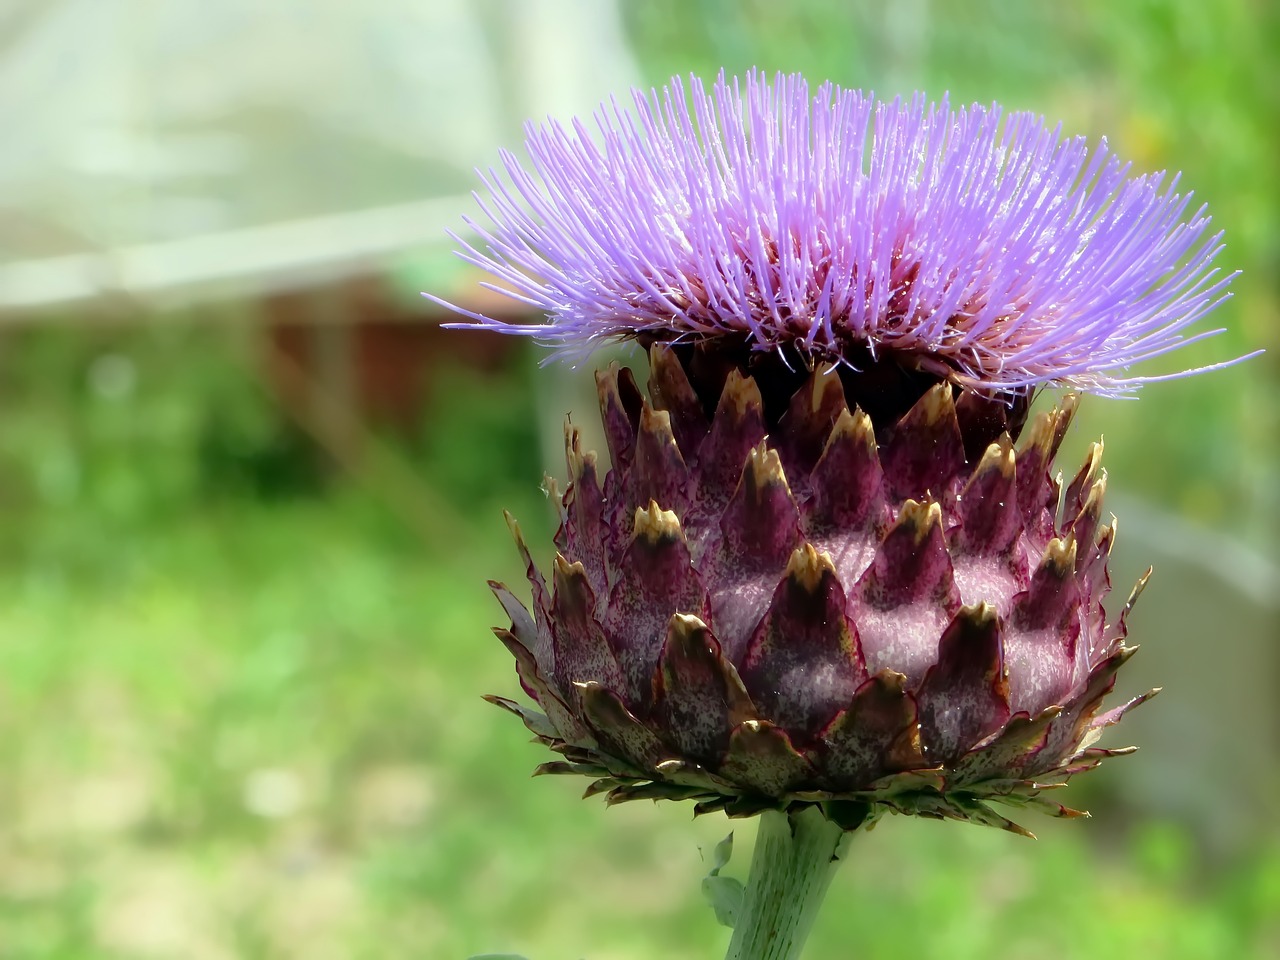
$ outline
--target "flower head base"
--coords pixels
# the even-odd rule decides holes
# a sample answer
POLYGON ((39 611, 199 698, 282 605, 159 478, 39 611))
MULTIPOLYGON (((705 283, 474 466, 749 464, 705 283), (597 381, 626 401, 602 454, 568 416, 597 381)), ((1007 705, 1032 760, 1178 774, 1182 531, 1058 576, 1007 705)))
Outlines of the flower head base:
POLYGON ((597 117, 597 138, 581 123, 527 128, 532 173, 508 152, 502 156, 510 187, 494 171, 486 178, 488 226, 472 223, 488 252, 464 243, 463 258, 491 273, 504 292, 550 315, 550 325, 514 325, 467 314, 492 329, 540 336, 577 355, 603 340, 625 338, 682 343, 729 335, 759 350, 789 348, 808 358, 860 366, 861 358, 891 355, 905 368, 924 367, 960 385, 1017 392, 1050 382, 1105 393, 1122 393, 1151 378, 1125 376, 1125 368, 1219 331, 1184 333, 1221 301, 1229 281, 1211 264, 1222 245, 1201 208, 1185 219, 1191 201, 1161 174, 1127 179, 1129 168, 1107 154, 1105 143, 1091 155, 1083 138, 1065 139, 1036 116, 977 106, 953 111, 945 104, 886 102, 826 84, 812 96, 801 77, 750 75, 743 85, 720 78, 709 93, 696 79, 688 95, 680 80, 647 97, 637 91, 630 116, 614 104, 597 117))
POLYGON ((561 521, 549 585, 513 523, 532 589, 531 613, 501 584, 492 585, 512 624, 495 632, 515 657, 522 685, 544 713, 495 697, 564 759, 542 765, 540 772, 585 774, 613 802, 643 798, 694 799, 699 812, 722 809, 735 816, 816 803, 829 818, 860 822, 886 810, 1020 828, 989 806, 990 800, 1075 815, 1041 793, 1118 752, 1092 747, 1100 731, 1145 697, 1103 714, 1099 707, 1132 649, 1123 645, 1131 599, 1117 618, 1103 611, 1115 523, 1103 524, 1100 444, 1065 490, 1049 471, 1074 409, 1074 398, 1035 419, 1016 448, 1004 406, 938 383, 897 420, 878 429, 865 411, 848 405, 840 377, 832 367, 809 374, 778 417, 768 412, 754 378, 730 371, 711 416, 702 406, 677 349, 660 343, 651 347, 650 401, 617 366, 596 376, 613 469, 603 480, 572 425, 566 430, 570 487, 557 501, 561 521))

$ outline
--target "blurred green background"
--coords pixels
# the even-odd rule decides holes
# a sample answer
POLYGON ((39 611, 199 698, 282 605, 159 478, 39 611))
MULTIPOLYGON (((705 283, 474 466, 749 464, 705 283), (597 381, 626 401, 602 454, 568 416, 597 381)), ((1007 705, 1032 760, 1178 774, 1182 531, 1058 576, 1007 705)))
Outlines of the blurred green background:
MULTIPOLYGON (((387 243, 345 273, 320 267, 274 287, 259 278, 217 298, 177 285, 158 298, 120 286, 106 295, 0 308, 0 958, 452 958, 510 950, 537 960, 719 957, 728 938, 697 895, 712 844, 733 828, 741 842, 731 872, 745 869, 752 827, 667 806, 579 802, 580 783, 528 779, 543 752, 479 694, 517 690, 508 655, 487 631, 500 617, 484 579, 523 580, 499 512, 511 508, 534 543, 550 544, 550 514, 538 484, 578 377, 559 367, 539 369, 530 345, 440 332, 414 292, 427 288, 486 306, 473 277, 451 265, 434 224, 427 239, 387 243)), ((1259 2, 900 2, 653 0, 591 7, 603 46, 627 58, 599 89, 589 69, 574 80, 573 101, 594 104, 618 78, 658 84, 674 73, 786 69, 890 95, 914 90, 1038 111, 1109 144, 1139 170, 1178 168, 1229 238, 1222 266, 1244 271, 1213 321, 1229 331, 1146 372, 1221 360, 1263 345, 1272 352, 1232 371, 1144 389, 1141 402, 1087 401, 1064 467, 1104 431, 1123 546, 1112 573, 1120 596, 1153 557, 1159 569, 1132 626, 1145 651, 1131 666, 1133 688, 1170 687, 1117 735, 1145 747, 1070 788, 1094 821, 1029 823, 1039 843, 972 827, 891 819, 855 842, 853 864, 837 878, 809 957, 1265 958, 1280 955, 1277 585, 1280 268, 1280 12, 1259 2)), ((486 165, 519 140, 518 120, 553 107, 502 95, 515 48, 532 77, 576 56, 587 7, 571 1, 440 3, 425 13, 395 2, 342 13, 354 44, 424 29, 434 55, 462 43, 472 12, 483 28, 484 62, 417 66, 461 90, 492 90, 493 115, 467 162, 486 165), (516 40, 494 25, 519 14, 516 40)), ((402 196, 377 195, 392 168, 359 152, 299 150, 252 180, 266 201, 300 191, 292 177, 322 173, 383 205, 469 189, 468 176, 406 177, 402 196)), ((49 252, 27 245, 12 210, 34 194, 0 170, 0 281, 49 252)), ((283 62, 310 42, 305 12, 241 21, 234 37, 268 36, 283 62)), ((11 53, 62 14, 88 17, 85 4, 35 2, 0 27, 11 53)), ((444 103, 427 99, 414 107, 426 130, 442 126, 444 103)), ((432 168, 427 146, 394 169, 432 168)), ((212 108, 199 121, 215 132, 232 121, 212 108)), ((211 192, 231 204, 247 190, 233 183, 211 192)), ((448 227, 472 211, 462 199, 449 208, 448 227)))

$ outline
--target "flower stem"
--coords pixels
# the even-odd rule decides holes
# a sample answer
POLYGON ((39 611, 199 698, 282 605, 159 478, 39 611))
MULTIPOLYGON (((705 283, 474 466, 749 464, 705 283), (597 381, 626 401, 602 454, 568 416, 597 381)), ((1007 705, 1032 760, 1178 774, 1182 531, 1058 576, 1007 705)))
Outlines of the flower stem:
POLYGON ((828 820, 817 807, 809 806, 791 814, 769 811, 761 815, 748 881, 726 960, 795 960, 799 957, 851 834, 842 827, 828 820))

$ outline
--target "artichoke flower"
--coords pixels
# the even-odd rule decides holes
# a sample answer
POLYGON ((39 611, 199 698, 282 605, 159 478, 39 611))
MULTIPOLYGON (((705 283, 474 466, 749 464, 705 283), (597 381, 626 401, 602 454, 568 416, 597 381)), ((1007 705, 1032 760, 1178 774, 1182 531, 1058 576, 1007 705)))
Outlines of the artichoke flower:
POLYGON ((1151 694, 1104 710, 1118 670, 1136 648, 1125 646, 1127 616, 1146 578, 1116 605, 1107 568, 1117 523, 1105 514, 1101 442, 1065 483, 1054 462, 1082 391, 1120 395, 1153 378, 1128 376, 1129 366, 1213 333, 1186 331, 1226 296, 1207 217, 1160 175, 1130 178, 1128 166, 1027 114, 874 99, 827 85, 812 95, 800 77, 748 78, 636 94, 633 111, 604 107, 595 125, 528 127, 531 169, 505 153, 505 179, 491 171, 479 247, 460 240, 463 258, 491 273, 500 290, 549 314, 547 325, 515 325, 467 314, 493 331, 536 335, 579 361, 600 341, 634 340, 648 352, 647 397, 631 370, 612 365, 596 375, 610 470, 567 424, 567 488, 550 490, 561 521, 545 574, 511 520, 532 589, 529 609, 502 583, 491 584, 511 623, 497 630, 535 707, 492 696, 558 755, 539 772, 582 774, 611 802, 672 797, 735 816, 812 807, 848 830, 886 811, 978 822, 1024 832, 990 803, 1077 815, 1044 793, 1121 750, 1096 747, 1098 734, 1151 694), (1042 386, 1067 387, 1056 406, 1032 416, 1030 403, 1042 386))

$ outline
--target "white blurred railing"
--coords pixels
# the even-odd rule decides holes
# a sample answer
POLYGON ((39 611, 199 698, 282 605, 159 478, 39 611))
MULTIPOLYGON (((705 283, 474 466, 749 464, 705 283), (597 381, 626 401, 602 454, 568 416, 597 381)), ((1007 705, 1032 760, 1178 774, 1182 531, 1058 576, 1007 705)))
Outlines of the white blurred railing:
POLYGON ((0 323, 11 322, 52 307, 124 299, 141 308, 162 306, 170 302, 202 301, 245 296, 246 290, 261 295, 337 282, 374 271, 404 251, 442 244, 447 229, 459 226, 461 212, 470 209, 471 197, 442 198, 335 215, 197 235, 163 242, 0 264, 0 323))

